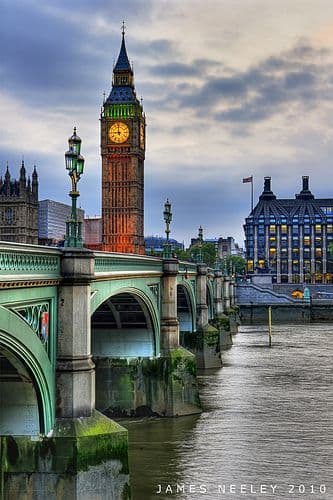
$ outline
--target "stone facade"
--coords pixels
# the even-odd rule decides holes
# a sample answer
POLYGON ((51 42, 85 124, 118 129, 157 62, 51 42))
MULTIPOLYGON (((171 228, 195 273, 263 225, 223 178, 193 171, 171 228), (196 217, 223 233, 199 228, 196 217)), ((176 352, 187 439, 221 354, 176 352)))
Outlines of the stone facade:
POLYGON ((20 170, 19 180, 12 180, 8 167, 7 168, 4 179, 0 178, 0 240, 19 243, 38 244, 38 176, 35 166, 32 175, 32 180, 26 178, 26 171, 23 160, 20 170))

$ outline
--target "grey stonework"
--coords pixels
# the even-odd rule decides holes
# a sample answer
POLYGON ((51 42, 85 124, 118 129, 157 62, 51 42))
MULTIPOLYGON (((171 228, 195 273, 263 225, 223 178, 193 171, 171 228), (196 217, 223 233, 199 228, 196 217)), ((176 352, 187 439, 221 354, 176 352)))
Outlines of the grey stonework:
POLYGON ((19 180, 12 180, 8 167, 8 165, 4 178, 0 177, 0 239, 3 241, 9 241, 19 243, 38 244, 38 176, 35 166, 33 171, 31 180, 26 178, 26 171, 23 160, 20 170, 19 180))

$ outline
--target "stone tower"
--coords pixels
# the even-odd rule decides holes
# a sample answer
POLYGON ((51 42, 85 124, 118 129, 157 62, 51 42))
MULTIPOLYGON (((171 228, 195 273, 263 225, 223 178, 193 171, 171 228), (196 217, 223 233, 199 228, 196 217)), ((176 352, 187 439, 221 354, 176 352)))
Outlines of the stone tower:
POLYGON ((145 117, 142 106, 136 96, 133 70, 129 62, 125 44, 125 35, 123 26, 121 47, 118 59, 113 69, 112 89, 108 98, 104 101, 101 113, 101 145, 102 167, 102 249, 106 251, 129 253, 144 254, 144 170, 145 148, 145 117))
POLYGON ((7 167, 4 179, 0 178, 0 240, 19 243, 38 244, 38 176, 35 166, 32 175, 32 180, 26 178, 26 170, 23 160, 22 162, 19 180, 12 180, 8 167, 7 167))

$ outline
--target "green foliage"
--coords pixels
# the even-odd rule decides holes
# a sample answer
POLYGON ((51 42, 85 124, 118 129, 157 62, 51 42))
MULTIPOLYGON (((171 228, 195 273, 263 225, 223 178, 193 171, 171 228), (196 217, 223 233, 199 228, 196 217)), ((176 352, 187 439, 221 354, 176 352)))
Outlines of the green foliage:
MULTIPOLYGON (((215 267, 217 255, 216 246, 212 243, 203 243, 201 247, 202 262, 206 264, 210 267, 215 267)), ((183 260, 187 261, 198 262, 200 255, 200 246, 198 242, 187 250, 182 250, 178 249, 174 251, 175 254, 179 260, 183 260)))
POLYGON ((232 271, 236 273, 237 274, 244 274, 246 267, 246 260, 242 257, 241 256, 229 255, 224 259, 224 263, 228 272, 228 273, 232 271))

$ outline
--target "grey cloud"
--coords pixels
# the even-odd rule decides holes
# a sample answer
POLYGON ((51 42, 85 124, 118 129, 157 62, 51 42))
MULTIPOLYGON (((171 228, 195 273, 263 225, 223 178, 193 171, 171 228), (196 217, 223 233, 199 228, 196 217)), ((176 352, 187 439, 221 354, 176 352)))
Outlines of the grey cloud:
POLYGON ((321 100, 332 99, 330 84, 327 80, 327 75, 332 75, 333 70, 331 65, 320 58, 331 53, 326 49, 316 49, 310 46, 302 45, 284 53, 278 56, 272 56, 243 72, 234 73, 231 77, 215 78, 205 81, 199 89, 188 89, 187 95, 179 95, 180 104, 191 108, 199 114, 203 108, 212 111, 214 118, 218 121, 234 123, 238 122, 247 123, 262 121, 277 113, 281 112, 291 101, 305 108, 311 103, 312 107, 321 100), (224 111, 215 112, 216 107, 223 103, 224 111))
POLYGON ((285 87, 288 89, 293 89, 306 86, 313 86, 315 83, 316 79, 314 74, 312 73, 307 72, 303 71, 305 72, 291 72, 285 76, 285 87))
POLYGON ((200 68, 194 65, 190 65, 174 62, 169 63, 161 65, 155 65, 150 68, 150 72, 151 74, 163 77, 165 76, 172 77, 176 76, 177 77, 197 76, 201 74, 200 68))

